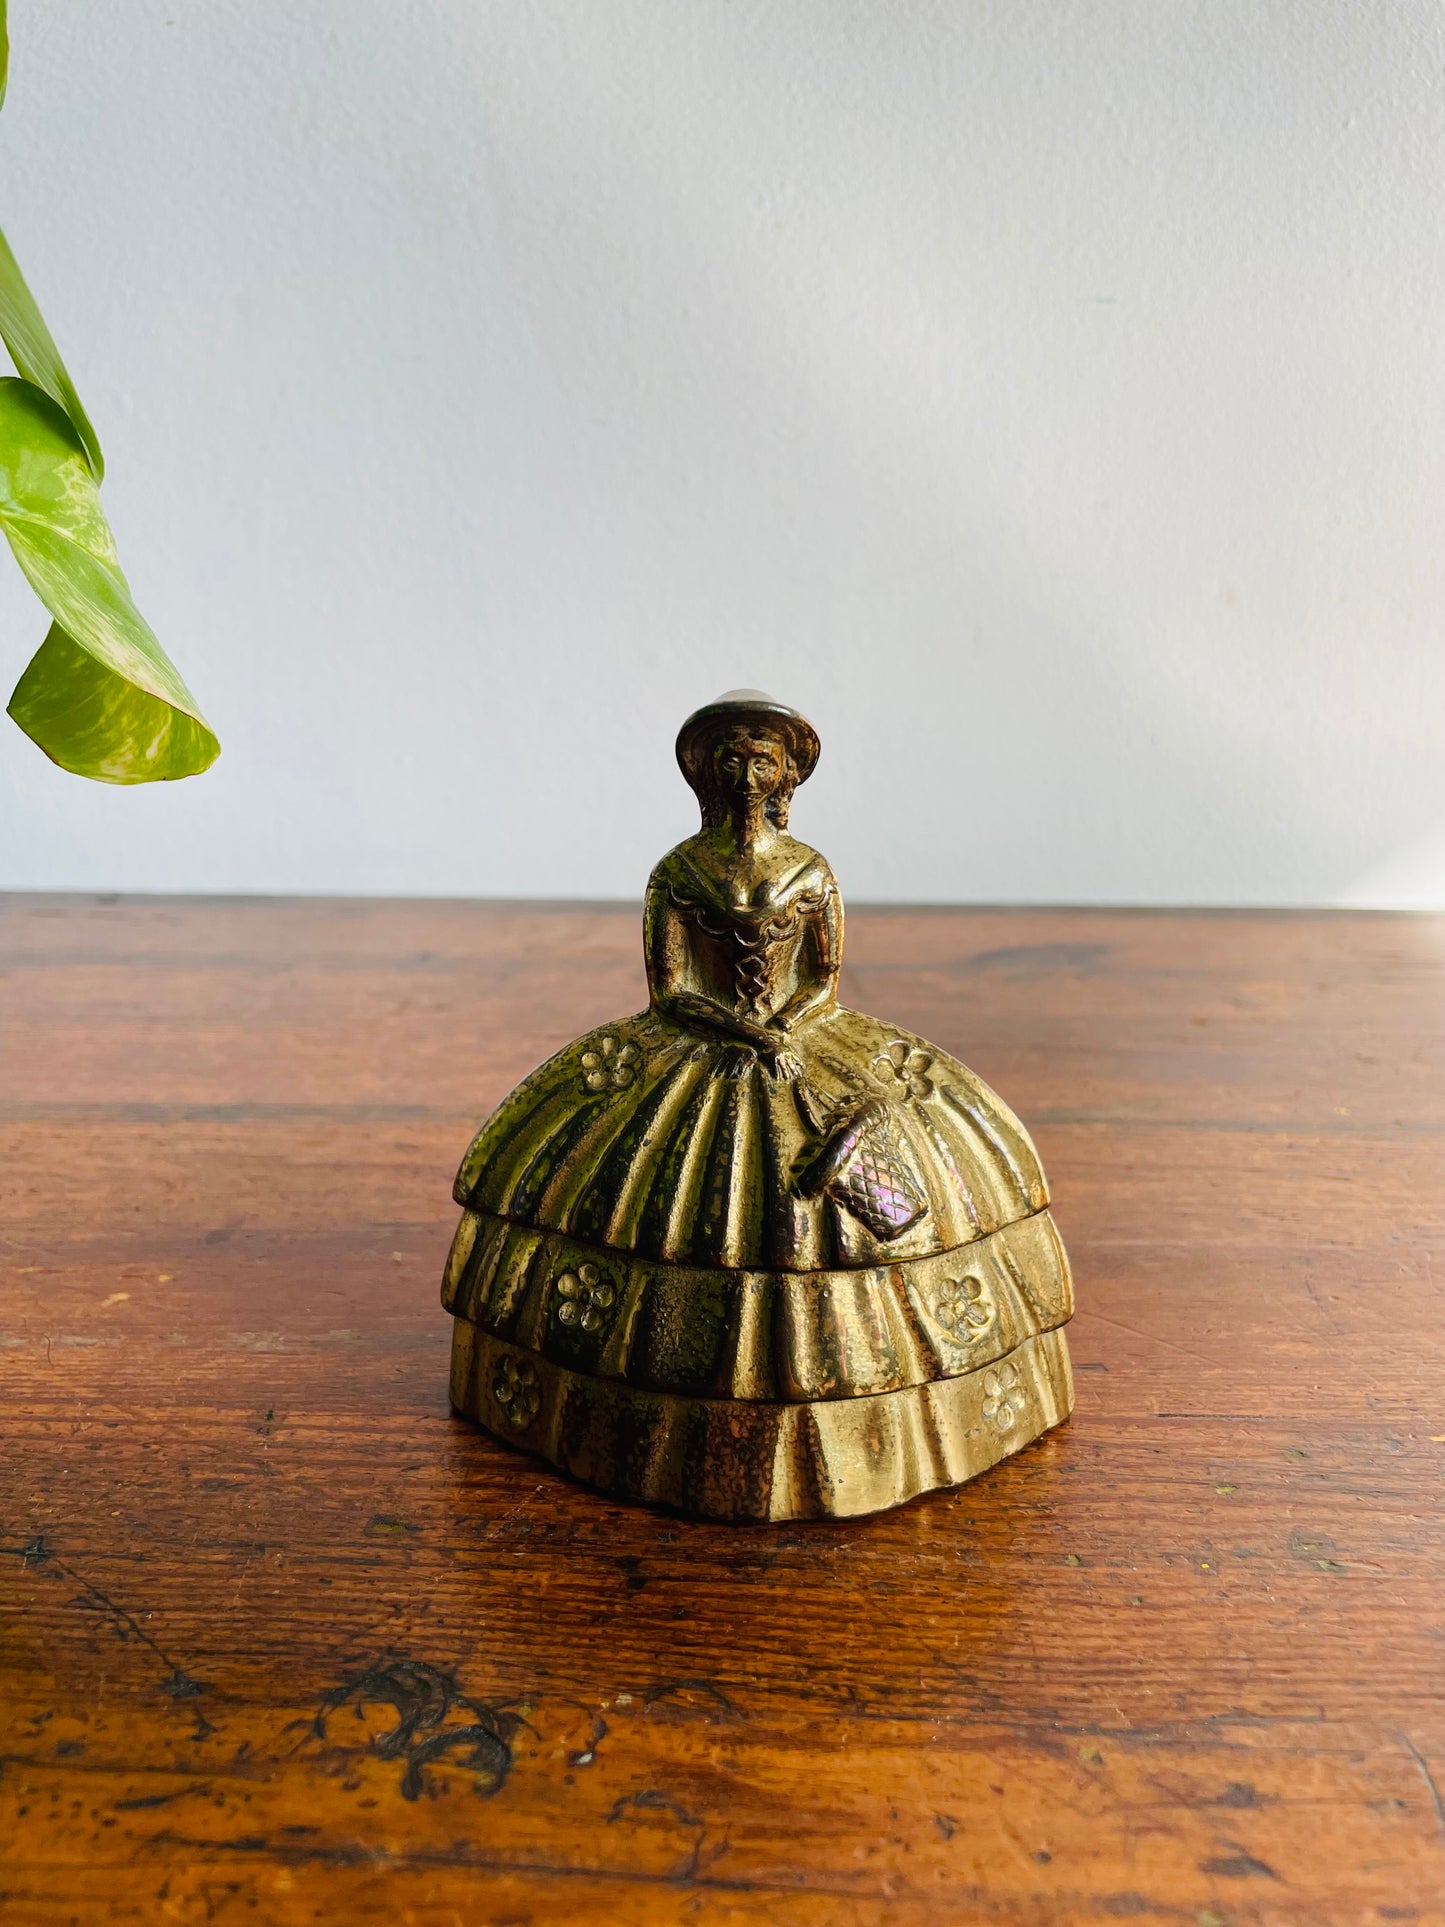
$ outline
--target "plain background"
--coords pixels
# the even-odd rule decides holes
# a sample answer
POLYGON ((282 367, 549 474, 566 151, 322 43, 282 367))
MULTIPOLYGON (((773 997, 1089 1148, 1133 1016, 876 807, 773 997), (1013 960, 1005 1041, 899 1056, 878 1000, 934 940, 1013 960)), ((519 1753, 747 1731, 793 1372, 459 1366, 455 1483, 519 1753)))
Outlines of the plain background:
MULTIPOLYGON (((655 856, 696 824, 670 752, 681 716, 728 685, 756 682, 814 715, 825 754, 793 817, 855 898, 1112 903, 1445 904, 1445 220, 1445 50, 1436 0, 48 0, 15 0, 11 92, 0 127, 0 216, 98 426, 110 465, 104 494, 135 594, 223 737, 222 761, 200 780, 127 792, 62 776, 8 723, 0 737, 0 886, 635 897, 655 856)), ((10 566, 0 582, 0 671, 10 687, 46 625, 10 566)))

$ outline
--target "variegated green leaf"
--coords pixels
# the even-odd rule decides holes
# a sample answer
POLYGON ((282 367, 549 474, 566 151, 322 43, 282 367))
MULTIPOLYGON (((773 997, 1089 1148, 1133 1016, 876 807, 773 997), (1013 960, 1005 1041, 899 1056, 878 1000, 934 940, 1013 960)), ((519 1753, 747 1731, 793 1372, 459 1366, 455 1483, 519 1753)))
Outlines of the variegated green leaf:
POLYGON ((54 341, 20 271, 5 236, 0 231, 0 335, 20 375, 50 396, 63 410, 77 433, 97 482, 103 478, 104 464, 99 442, 54 341))
POLYGON ((9 706, 9 714, 56 763, 78 774, 119 784, 198 774, 214 760, 220 749, 197 704, 131 599, 84 447, 67 416, 53 399, 27 380, 0 379, 0 526, 29 582, 56 622, 22 677, 9 706))

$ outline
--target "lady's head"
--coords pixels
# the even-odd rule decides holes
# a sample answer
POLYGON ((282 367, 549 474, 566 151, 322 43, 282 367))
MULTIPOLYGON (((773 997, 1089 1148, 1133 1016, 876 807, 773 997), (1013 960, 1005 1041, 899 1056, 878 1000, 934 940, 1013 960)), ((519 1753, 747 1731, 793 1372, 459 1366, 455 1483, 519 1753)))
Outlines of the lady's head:
POLYGON ((816 732, 803 716, 757 691, 734 691, 693 714, 684 724, 677 740, 677 757, 683 773, 700 801, 704 827, 712 827, 760 805, 778 828, 786 827, 793 790, 812 773, 819 750, 816 732))

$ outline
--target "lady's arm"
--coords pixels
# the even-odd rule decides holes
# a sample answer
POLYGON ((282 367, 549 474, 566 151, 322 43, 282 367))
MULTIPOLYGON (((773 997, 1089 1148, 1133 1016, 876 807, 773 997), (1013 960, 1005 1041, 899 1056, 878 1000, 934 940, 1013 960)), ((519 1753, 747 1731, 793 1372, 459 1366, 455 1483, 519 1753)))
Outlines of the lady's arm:
POLYGON ((776 1032, 727 1010, 723 1005, 689 987, 690 944, 687 925, 672 903, 666 884, 655 875, 649 883, 644 910, 644 938, 646 969, 653 1008, 686 1027, 709 1030, 768 1054, 777 1051, 781 1041, 776 1032))
POLYGON ((835 1003, 841 959, 842 933, 842 907, 838 889, 829 874, 823 906, 810 922, 807 940, 808 975, 798 990, 770 1021, 786 1032, 790 1032, 835 1003))

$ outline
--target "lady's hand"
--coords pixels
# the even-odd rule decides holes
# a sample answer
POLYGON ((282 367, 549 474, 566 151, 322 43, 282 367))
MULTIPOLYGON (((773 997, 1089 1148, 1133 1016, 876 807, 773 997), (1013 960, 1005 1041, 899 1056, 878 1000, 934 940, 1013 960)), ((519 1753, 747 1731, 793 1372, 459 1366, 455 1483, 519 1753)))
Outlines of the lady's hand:
POLYGON ((804 1028, 826 1012, 833 1004, 833 985, 829 982, 813 984, 797 994, 792 1000, 768 1020, 770 1028, 787 1036, 804 1028))
POLYGON ((766 1060, 767 1067, 771 1074, 780 1081, 792 1083, 802 1075, 802 1066, 798 1058, 787 1048, 778 1048, 771 1052, 766 1060))

